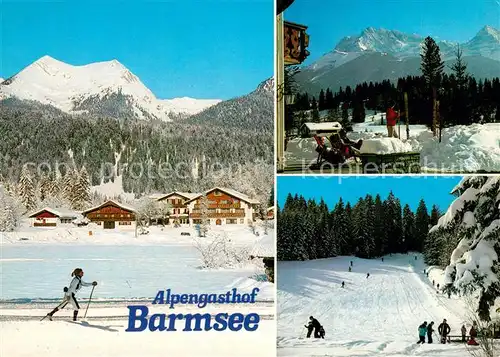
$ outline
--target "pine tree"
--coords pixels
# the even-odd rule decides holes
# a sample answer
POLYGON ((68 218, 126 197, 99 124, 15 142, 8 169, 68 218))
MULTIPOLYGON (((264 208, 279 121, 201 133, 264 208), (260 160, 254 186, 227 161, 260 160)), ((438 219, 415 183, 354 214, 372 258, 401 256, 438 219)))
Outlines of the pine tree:
MULTIPOLYGON (((85 167, 83 167, 79 175, 74 177, 74 182, 72 198, 72 206, 74 209, 81 210, 85 208, 89 204, 91 200, 90 193, 90 180, 89 176, 85 167)), ((75 173, 77 172, 75 169, 75 173)))
POLYGON ((415 244, 415 218, 413 213, 410 207, 407 203, 403 210, 403 236, 402 249, 402 253, 406 253, 410 250, 414 250, 415 244))
POLYGON ((439 209, 436 205, 433 205, 432 207, 430 219, 430 225, 431 227, 436 225, 441 215, 441 213, 439 209))
POLYGON ((51 186, 51 182, 49 178, 46 174, 42 174, 39 180, 39 197, 41 202, 44 202, 47 198, 51 196, 50 194, 51 186))
POLYGON ((430 227, 430 219, 428 213, 427 207, 423 198, 419 203, 416 213, 415 220, 415 246, 411 249, 421 252, 424 250, 424 242, 426 241, 428 232, 430 227))
POLYGON ((312 114, 311 121, 314 123, 319 123, 320 121, 320 117, 318 109, 316 108, 317 109, 312 109, 311 116, 312 114))
POLYGON ((62 184, 62 195, 64 199, 71 203, 74 201, 75 186, 75 182, 77 182, 78 174, 77 176, 76 170, 68 169, 64 176, 61 180, 62 184))
POLYGON ((436 44, 435 40, 428 36, 424 41, 423 49, 423 53, 421 53, 421 70, 427 84, 430 88, 437 87, 439 86, 442 76, 444 68, 444 63, 441 58, 439 46, 436 44))
POLYGON ((19 223, 19 215, 17 211, 17 208, 12 198, 6 190, 2 184, 0 184, 0 232, 10 232, 15 230, 19 223))
POLYGON ((325 109, 325 93, 322 88, 319 95, 318 108, 320 111, 325 109))
POLYGON ((272 205, 273 207, 275 203, 274 200, 274 186, 272 186, 271 189, 270 195, 268 203, 268 206, 272 207, 272 205))
POLYGON ((375 198, 374 207, 374 216, 373 221, 374 223, 373 232, 375 248, 375 256, 381 256, 387 253, 386 249, 387 241, 387 233, 384 227, 385 226, 384 222, 386 218, 383 203, 379 194, 377 194, 375 198))
POLYGON ((27 165, 24 165, 21 172, 18 188, 19 196, 21 197, 21 201, 23 205, 28 211, 34 208, 36 204, 35 195, 35 186, 28 168, 27 165))

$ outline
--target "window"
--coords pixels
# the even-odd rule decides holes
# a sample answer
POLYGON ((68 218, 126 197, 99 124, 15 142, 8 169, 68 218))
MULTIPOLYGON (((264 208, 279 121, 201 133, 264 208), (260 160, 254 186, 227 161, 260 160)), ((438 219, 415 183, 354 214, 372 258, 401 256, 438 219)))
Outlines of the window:
POLYGON ((240 219, 240 224, 244 224, 244 219, 240 219))
POLYGON ((222 196, 222 193, 219 191, 215 191, 214 194, 214 196, 222 196))
POLYGON ((237 224, 237 220, 235 219, 226 219, 227 224, 237 224))
POLYGON ((131 225, 131 222, 130 221, 126 222, 128 221, 121 221, 120 220, 119 225, 131 225))
POLYGON ((95 223, 98 225, 101 225, 103 223, 100 221, 95 223))

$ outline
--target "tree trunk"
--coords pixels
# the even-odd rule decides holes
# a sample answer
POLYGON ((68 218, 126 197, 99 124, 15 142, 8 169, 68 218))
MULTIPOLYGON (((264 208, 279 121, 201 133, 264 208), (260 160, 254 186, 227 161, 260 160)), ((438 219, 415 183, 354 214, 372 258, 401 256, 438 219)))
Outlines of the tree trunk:
POLYGON ((433 115, 432 130, 434 138, 436 135, 437 137, 437 129, 438 125, 437 114, 437 98, 436 100, 437 95, 437 91, 435 87, 433 87, 433 115))

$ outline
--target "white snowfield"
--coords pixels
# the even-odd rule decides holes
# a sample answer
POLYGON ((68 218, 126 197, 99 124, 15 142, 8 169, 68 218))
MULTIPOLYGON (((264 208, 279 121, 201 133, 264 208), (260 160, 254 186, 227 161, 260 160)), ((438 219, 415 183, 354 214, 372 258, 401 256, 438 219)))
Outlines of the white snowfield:
MULTIPOLYGON (((0 301, 0 356, 19 357, 37 356, 46 357, 101 357, 122 356, 126 357, 159 356, 274 356, 276 343, 274 308, 275 285, 265 281, 263 261, 257 259, 217 269, 201 269, 202 259, 195 242, 196 232, 192 227, 170 228, 150 227, 150 234, 134 237, 134 232, 109 232, 94 229, 91 236, 87 233, 95 227, 39 229, 24 226, 17 232, 0 234, 2 290, 0 301), (128 322, 128 305, 147 305, 150 313, 225 313, 260 314, 261 320, 257 331, 221 332, 181 332, 183 325, 175 332, 125 332, 128 322), (71 271, 77 267, 83 268, 85 274, 83 280, 88 282, 97 281, 86 321, 78 324, 69 321, 72 311, 69 306, 55 315, 54 321, 38 321, 61 301, 64 286, 69 285, 71 271), (177 294, 225 294, 235 288, 239 294, 251 293, 255 288, 259 288, 255 304, 208 305, 201 309, 191 305, 177 305, 173 311, 164 305, 151 305, 158 291, 168 289, 177 294), (188 232, 192 236, 181 236, 181 232, 188 232), (30 336, 27 344, 25 336, 30 336)), ((259 237, 255 236, 247 226, 231 227, 212 227, 207 238, 199 238, 202 247, 209 245, 215 234, 227 234, 230 246, 246 250, 245 257, 256 247, 268 248, 269 238, 258 226, 259 237)), ((77 296, 81 306, 80 319, 84 316, 91 287, 83 287, 77 296)), ((269 236, 274 237, 274 230, 269 230, 269 236)))
MULTIPOLYGON (((78 357, 153 357, 176 356, 196 357, 215 356, 235 357, 276 356, 276 323, 272 320, 262 320, 257 330, 252 332, 243 331, 233 332, 228 330, 220 332, 209 331, 193 332, 182 332, 183 325, 175 331, 153 332, 149 331, 139 332, 125 332, 128 322, 125 318, 117 320, 97 319, 89 319, 84 322, 74 323, 67 320, 41 321, 0 321, 1 338, 0 355, 7 357, 65 357, 69 356, 78 357)), ((183 313, 176 308, 175 313, 183 313)), ((90 308, 88 316, 92 315, 90 308)))
MULTIPOLYGON (((352 132, 348 133, 348 137, 352 140, 364 139, 360 151, 364 153, 386 154, 393 153, 420 152, 421 166, 423 170, 442 172, 476 172, 482 170, 490 172, 500 172, 500 123, 478 124, 467 126, 456 126, 445 128, 442 132, 442 141, 439 143, 439 137, 433 137, 432 132, 423 125, 410 125, 410 139, 406 135, 406 126, 396 127, 396 131, 400 130, 400 136, 401 140, 387 137, 387 129, 385 125, 380 125, 380 114, 367 117, 365 123, 355 124, 352 132)), ((288 164, 304 163, 309 164, 316 161, 317 155, 315 151, 316 144, 313 138, 295 138, 288 142, 285 157, 288 164)))
POLYGON ((6 85, 5 83, 0 86, 0 99, 14 96, 20 99, 33 100, 46 104, 52 105, 68 113, 76 113, 74 106, 74 101, 81 101, 94 96, 102 98, 110 94, 119 92, 133 97, 134 103, 130 103, 139 118, 144 118, 143 110, 161 120, 170 120, 169 114, 180 114, 193 115, 222 101, 217 99, 195 99, 186 97, 170 99, 157 99, 153 93, 131 72, 117 60, 95 63, 79 66, 74 66, 57 60, 49 56, 44 56, 27 67, 13 77, 12 83, 6 85))
POLYGON ((327 356, 350 357, 379 356, 464 357, 469 356, 465 345, 460 343, 440 344, 435 335, 433 344, 418 345, 418 326, 425 321, 429 322, 433 321, 436 332, 444 317, 450 325, 452 335, 460 335, 460 327, 465 323, 468 330, 470 326, 467 319, 468 310, 463 301, 456 296, 448 297, 438 293, 431 280, 442 285, 443 272, 432 268, 428 278, 423 272, 426 268, 420 254, 398 254, 381 259, 367 260, 351 257, 341 257, 301 262, 278 262, 278 356, 327 356), (306 330, 304 326, 312 314, 325 328, 326 334, 325 339, 306 338, 306 330), (347 272, 351 259, 353 263, 352 272, 347 272), (344 280, 345 288, 340 287, 344 280))

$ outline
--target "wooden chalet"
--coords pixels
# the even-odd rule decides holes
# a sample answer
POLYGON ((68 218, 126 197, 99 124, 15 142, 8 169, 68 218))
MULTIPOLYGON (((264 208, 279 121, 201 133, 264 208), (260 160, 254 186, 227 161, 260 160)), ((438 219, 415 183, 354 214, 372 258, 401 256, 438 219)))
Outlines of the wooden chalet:
POLYGON ((82 212, 83 216, 104 229, 135 229, 136 225, 136 212, 134 208, 126 206, 120 203, 110 200, 100 205, 89 209, 82 212))

